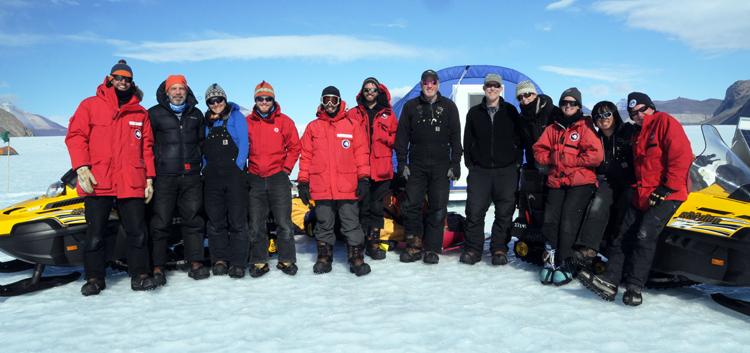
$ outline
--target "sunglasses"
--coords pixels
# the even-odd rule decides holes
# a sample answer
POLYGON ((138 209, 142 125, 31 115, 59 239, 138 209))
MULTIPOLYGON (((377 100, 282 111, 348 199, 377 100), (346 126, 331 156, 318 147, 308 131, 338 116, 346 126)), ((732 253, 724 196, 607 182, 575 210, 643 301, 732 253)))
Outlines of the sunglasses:
POLYGON ((421 85, 427 86, 436 85, 437 83, 437 81, 435 80, 425 80, 421 82, 423 84, 421 85))
POLYGON ((324 105, 330 105, 334 106, 338 105, 340 101, 340 97, 333 95, 325 95, 321 97, 321 103, 324 105))
POLYGON ((500 84, 493 82, 489 83, 484 84, 484 87, 487 88, 500 88, 501 86, 500 84))
POLYGON ((259 103, 264 102, 273 102, 274 100, 274 98, 269 96, 258 96, 260 97, 255 97, 255 102, 259 103))
POLYGON ((376 88, 363 88, 362 92, 366 94, 377 93, 380 91, 376 88))
POLYGON ((123 81, 127 83, 131 83, 133 78, 119 75, 113 75, 112 78, 115 81, 123 81))
POLYGON ((561 107, 569 106, 576 107, 578 106, 578 102, 577 101, 563 100, 561 103, 561 107))
POLYGON ((644 113, 648 108, 648 106, 645 106, 645 105, 639 109, 633 110, 629 110, 628 112, 630 117, 633 117, 638 116, 639 113, 644 113))
POLYGON ((206 101, 208 106, 219 104, 225 101, 225 99, 221 97, 213 97, 206 101))
POLYGON ((594 119, 597 120, 605 119, 610 118, 613 116, 612 112, 603 112, 594 116, 594 119))
POLYGON ((522 98, 528 98, 535 94, 533 93, 522 93, 517 96, 517 100, 522 100, 522 98))

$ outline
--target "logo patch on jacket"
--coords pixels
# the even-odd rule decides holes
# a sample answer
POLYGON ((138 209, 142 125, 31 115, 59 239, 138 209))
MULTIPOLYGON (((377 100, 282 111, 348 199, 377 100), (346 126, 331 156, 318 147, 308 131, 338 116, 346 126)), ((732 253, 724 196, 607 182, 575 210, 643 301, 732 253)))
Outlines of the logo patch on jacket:
POLYGON ((222 141, 222 145, 227 146, 228 144, 228 139, 223 139, 222 141))
POLYGON ((573 132, 570 136, 571 141, 577 141, 580 137, 580 136, 577 132, 573 132))
POLYGON ((135 129, 134 133, 134 137, 138 140, 140 140, 142 137, 142 133, 140 129, 135 129))
POLYGON ((343 148, 346 149, 350 148, 351 144, 351 141, 347 139, 343 139, 341 143, 343 148))
POLYGON ((275 127, 274 130, 275 133, 279 133, 279 128, 277 127, 275 127))
POLYGON ((628 104, 629 109, 630 108, 634 108, 637 104, 637 101, 635 99, 631 99, 628 104))

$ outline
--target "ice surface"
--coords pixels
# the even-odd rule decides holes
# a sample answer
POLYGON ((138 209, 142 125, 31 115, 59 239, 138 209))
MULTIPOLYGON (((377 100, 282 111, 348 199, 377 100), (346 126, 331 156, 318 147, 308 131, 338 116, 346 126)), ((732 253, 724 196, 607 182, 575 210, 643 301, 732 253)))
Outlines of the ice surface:
MULTIPOLYGON (((360 279, 349 273, 342 244, 336 246, 333 272, 327 275, 312 275, 315 252, 314 243, 304 236, 297 236, 299 274, 291 278, 274 269, 261 279, 216 277, 196 282, 180 272, 170 272, 168 286, 152 292, 131 292, 127 275, 113 272, 107 279, 107 289, 99 296, 85 298, 78 293, 83 280, 35 294, 0 300, 0 352, 373 352, 633 352, 660 351, 687 352, 750 352, 749 320, 712 302, 707 295, 718 290, 748 297, 748 290, 701 286, 660 291, 646 291, 641 308, 625 307, 619 295, 614 305, 600 300, 576 282, 561 288, 540 285, 537 276, 538 268, 512 258, 509 266, 491 267, 488 258, 473 266, 458 264, 458 252, 444 254, 438 266, 399 263, 395 252, 383 261, 370 261, 373 273, 360 279)), ((0 157, 0 207, 44 193, 47 186, 70 167, 62 137, 12 138, 19 155, 11 157, 11 191, 7 193, 6 157, 0 157)), ((687 128, 697 154, 703 145, 697 127, 687 128)), ((27 272, 0 275, 0 283, 6 284, 31 275, 27 272)), ((722 127, 721 132, 729 142, 734 128, 722 127)), ((65 273, 71 269, 53 267, 48 273, 65 273)), ((493 221, 488 216, 486 230, 493 221)))

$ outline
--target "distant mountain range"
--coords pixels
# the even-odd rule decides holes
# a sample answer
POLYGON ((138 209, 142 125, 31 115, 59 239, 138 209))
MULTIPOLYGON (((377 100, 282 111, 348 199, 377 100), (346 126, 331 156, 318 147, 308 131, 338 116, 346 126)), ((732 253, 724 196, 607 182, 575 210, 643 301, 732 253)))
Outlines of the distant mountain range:
POLYGON ((0 131, 9 131, 11 136, 54 136, 65 135, 67 131, 66 127, 60 125, 42 116, 24 111, 17 107, 12 102, 6 101, 0 101, 0 131))

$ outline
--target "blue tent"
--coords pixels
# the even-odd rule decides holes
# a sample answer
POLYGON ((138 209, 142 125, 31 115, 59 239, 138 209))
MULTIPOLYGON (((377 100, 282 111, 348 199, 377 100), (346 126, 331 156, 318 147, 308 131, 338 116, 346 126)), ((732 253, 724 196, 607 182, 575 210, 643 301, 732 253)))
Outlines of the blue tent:
MULTIPOLYGON (((516 83, 526 80, 531 80, 534 84, 539 94, 543 93, 539 85, 524 74, 513 69, 500 66, 488 65, 468 65, 464 66, 457 66, 445 68, 437 71, 440 81, 440 94, 450 98, 453 85, 458 84, 483 84, 484 77, 490 73, 499 74, 503 79, 503 83, 505 87, 505 100, 519 108, 518 102, 515 96, 516 83)), ((421 90, 419 82, 406 95, 393 105, 394 112, 399 117, 404 104, 409 100, 418 96, 421 90)))

